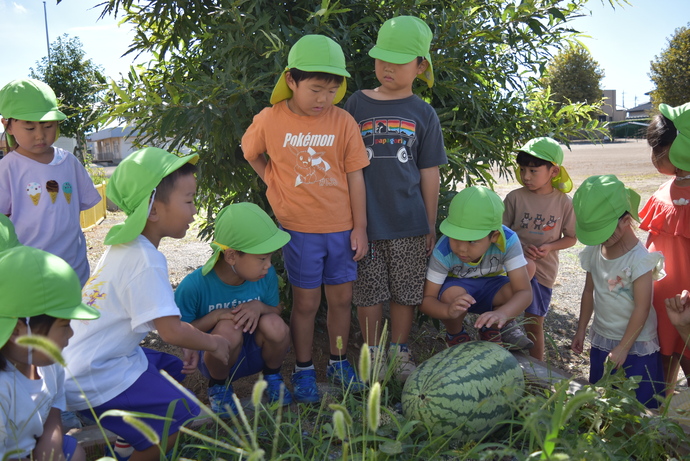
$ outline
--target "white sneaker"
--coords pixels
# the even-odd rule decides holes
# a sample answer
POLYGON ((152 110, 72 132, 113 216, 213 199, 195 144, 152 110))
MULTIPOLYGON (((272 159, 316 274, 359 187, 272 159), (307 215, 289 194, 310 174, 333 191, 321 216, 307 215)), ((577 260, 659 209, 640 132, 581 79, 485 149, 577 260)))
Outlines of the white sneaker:
POLYGON ((521 326, 513 319, 506 323, 501 330, 501 338, 504 345, 508 350, 515 351, 527 349, 531 349, 534 345, 533 341, 529 339, 523 331, 521 326))
POLYGON ((409 350, 400 350, 400 348, 395 346, 390 346, 388 353, 388 362, 394 369, 395 375, 400 382, 405 382, 412 372, 416 369, 416 365, 409 350))

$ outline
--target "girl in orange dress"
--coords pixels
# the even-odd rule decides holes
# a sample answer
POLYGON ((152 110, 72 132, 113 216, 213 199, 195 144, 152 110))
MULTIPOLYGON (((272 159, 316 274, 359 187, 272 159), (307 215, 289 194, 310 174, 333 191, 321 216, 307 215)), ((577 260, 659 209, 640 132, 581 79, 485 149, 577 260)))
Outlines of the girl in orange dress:
POLYGON ((649 231, 647 246, 650 251, 661 251, 665 258, 665 270, 668 276, 654 282, 653 305, 657 313, 659 342, 668 394, 673 392, 680 366, 686 376, 690 376, 690 350, 669 319, 664 302, 666 298, 671 298, 682 291, 683 287, 687 286, 687 279, 690 272, 690 102, 677 107, 660 104, 659 109, 660 113, 654 117, 647 130, 647 140, 652 150, 652 162, 660 173, 675 177, 661 185, 657 191, 652 195, 640 212, 640 228, 649 231))

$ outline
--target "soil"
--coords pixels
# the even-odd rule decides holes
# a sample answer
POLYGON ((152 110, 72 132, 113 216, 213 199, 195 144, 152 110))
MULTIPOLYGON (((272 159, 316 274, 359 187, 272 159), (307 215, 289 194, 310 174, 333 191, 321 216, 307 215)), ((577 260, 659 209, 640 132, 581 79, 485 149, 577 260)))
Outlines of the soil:
MULTIPOLYGON (((643 140, 629 140, 595 145, 587 143, 572 144, 570 151, 566 150, 564 163, 573 181, 575 190, 584 179, 593 174, 615 174, 628 186, 640 193, 643 204, 659 186, 668 179, 657 172, 651 163, 647 143, 643 140)), ((589 366, 588 356, 584 355, 579 356, 570 351, 570 342, 575 333, 579 312, 580 296, 584 280, 584 274, 579 265, 578 254, 584 246, 578 242, 574 247, 560 252, 560 269, 553 291, 553 296, 549 314, 545 320, 546 350, 545 361, 551 365, 571 373, 577 377, 587 377, 589 366)), ((196 238, 197 230, 195 225, 182 240, 164 239, 159 249, 167 256, 171 284, 174 289, 186 275, 205 263, 211 252, 209 246, 196 238)), ((443 335, 430 321, 414 325, 409 344, 418 363, 445 347, 443 335)), ((90 263, 94 267, 104 250, 103 240, 110 227, 124 219, 123 212, 110 212, 103 222, 86 232, 90 263)), ((319 314, 315 328, 314 353, 313 357, 319 382, 326 382, 325 371, 328 359, 328 341, 324 313, 319 314)), ((363 337, 354 318, 347 354, 356 363, 363 337)), ((197 394, 202 401, 206 400, 206 383, 198 372, 186 378, 185 384, 197 394)), ((240 398, 249 396, 256 377, 246 377, 233 383, 236 392, 240 398)), ((178 348, 163 343, 153 332, 144 341, 145 345, 180 355, 178 348)), ((510 190, 520 186, 511 178, 499 178, 494 190, 503 198, 510 190)), ((289 384, 289 376, 294 365, 294 356, 291 352, 286 359, 283 369, 284 380, 289 384)), ((639 230, 638 235, 643 242, 646 236, 639 230)))

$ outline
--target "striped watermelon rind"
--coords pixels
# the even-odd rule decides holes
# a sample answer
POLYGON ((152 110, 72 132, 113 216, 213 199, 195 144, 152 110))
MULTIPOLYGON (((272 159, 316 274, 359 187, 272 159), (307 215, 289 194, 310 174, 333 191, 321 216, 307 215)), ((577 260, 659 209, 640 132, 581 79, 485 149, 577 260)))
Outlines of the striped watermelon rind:
POLYGON ((403 389, 402 398, 403 413, 408 420, 420 420, 433 427, 435 435, 453 433, 453 437, 463 442, 480 439, 498 429, 501 421, 508 419, 512 415, 514 402, 523 394, 525 385, 523 372, 514 356, 499 345, 484 341, 474 341, 454 346, 439 353, 422 363, 408 378, 403 389))

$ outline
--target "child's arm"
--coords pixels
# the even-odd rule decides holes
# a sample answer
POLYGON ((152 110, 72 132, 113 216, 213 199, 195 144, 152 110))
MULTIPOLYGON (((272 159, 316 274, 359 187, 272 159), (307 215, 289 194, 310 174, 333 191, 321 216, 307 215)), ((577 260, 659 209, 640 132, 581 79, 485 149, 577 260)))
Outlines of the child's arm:
POLYGON ((420 170, 420 184, 422 197, 424 202, 430 231, 426 239, 426 246, 427 256, 430 256, 433 251, 436 240, 436 224, 438 205, 438 200, 440 189, 440 178, 438 165, 434 167, 426 168, 420 170))
POLYGON ((216 309, 205 315, 189 323, 194 326, 198 329, 204 332, 212 330, 220 320, 234 320, 235 316, 232 309, 226 308, 216 309))
POLYGON ((366 193, 362 169, 347 173, 348 186, 352 213, 354 225, 350 238, 352 250, 355 251, 354 261, 359 261, 365 256, 368 250, 368 241, 366 231, 367 226, 366 207, 366 193))
POLYGON ((433 318, 443 320, 458 318, 461 314, 466 313, 471 306, 476 302, 472 296, 466 293, 456 297, 453 302, 449 304, 439 300, 438 297, 441 287, 441 285, 434 283, 427 279, 425 283, 422 302, 419 310, 433 318))
POLYGON ((63 438, 60 411, 58 408, 52 407, 50 411, 43 428, 43 434, 36 440, 36 445, 32 453, 34 461, 64 461, 63 448, 62 444, 63 438))
MULTIPOLYGON (((512 293, 510 298, 492 311, 485 312, 478 316, 475 322, 475 328, 488 327, 497 324, 498 329, 502 328, 507 321, 521 314, 529 306, 532 301, 532 291, 529 277, 526 266, 522 266, 507 272, 512 293)), ((499 305, 496 299, 495 297, 494 302, 499 305)))
POLYGON ((674 297, 665 300, 666 309, 671 322, 677 329, 686 343, 690 340, 690 293, 688 290, 684 290, 681 294, 678 294, 674 297))
POLYGON ((181 321, 179 317, 175 316, 164 316, 154 320, 155 326, 162 340, 170 344, 189 349, 209 351, 213 355, 224 363, 228 363, 230 351, 230 344, 228 340, 221 336, 217 335, 212 335, 205 333, 188 323, 181 321))
POLYGON ((587 271, 586 276, 585 284, 581 298, 580 314, 576 333, 571 344, 571 349, 575 352, 579 354, 583 352, 586 330, 593 313, 593 281, 591 273, 587 271))
POLYGON ((529 251, 529 257, 532 259, 541 259, 545 257, 551 251, 555 251, 569 248, 573 246, 577 243, 577 238, 573 236, 565 236, 561 238, 552 242, 547 243, 543 244, 538 247, 530 246, 527 251, 529 251))
POLYGON ((265 182, 265 172, 268 162, 265 155, 261 154, 254 159, 248 161, 248 162, 263 181, 265 182))
POLYGON ((608 356, 618 367, 622 366, 627 359, 628 353, 642 330, 649 315, 652 303, 653 277, 652 270, 633 280, 633 296, 634 308, 624 334, 618 346, 612 349, 608 356))

